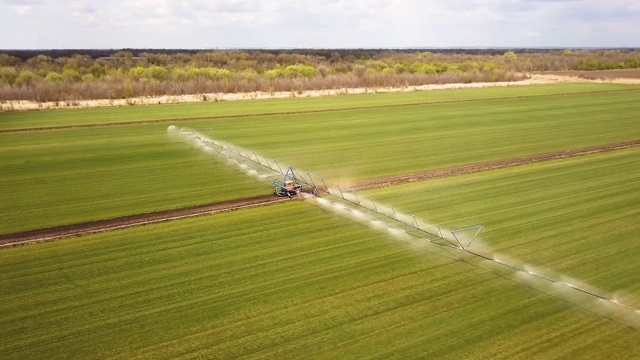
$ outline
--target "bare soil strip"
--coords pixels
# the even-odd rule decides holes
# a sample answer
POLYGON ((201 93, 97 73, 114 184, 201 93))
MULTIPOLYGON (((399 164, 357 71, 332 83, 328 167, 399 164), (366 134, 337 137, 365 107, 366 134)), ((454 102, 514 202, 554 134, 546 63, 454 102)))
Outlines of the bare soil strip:
POLYGON ((289 200, 289 198, 283 198, 272 195, 265 195, 251 198, 247 198, 176 209, 143 214, 139 214, 116 218, 50 228, 10 234, 0 235, 0 248, 38 242, 55 240, 68 237, 81 236, 89 234, 173 220, 204 215, 208 215, 241 209, 267 205, 289 200))
MULTIPOLYGON (((179 209, 134 215, 117 218, 51 228, 4 235, 0 235, 0 248, 38 242, 49 241, 69 237, 78 236, 172 220, 211 214, 273 204, 289 200, 289 198, 282 198, 271 195, 265 195, 257 197, 241 199, 189 207, 179 209)), ((635 147, 640 146, 640 139, 629 141, 527 156, 499 160, 432 170, 405 175, 366 180, 349 186, 348 190, 362 190, 395 185, 431 179, 440 178, 491 170, 505 168, 546 161, 635 147)))

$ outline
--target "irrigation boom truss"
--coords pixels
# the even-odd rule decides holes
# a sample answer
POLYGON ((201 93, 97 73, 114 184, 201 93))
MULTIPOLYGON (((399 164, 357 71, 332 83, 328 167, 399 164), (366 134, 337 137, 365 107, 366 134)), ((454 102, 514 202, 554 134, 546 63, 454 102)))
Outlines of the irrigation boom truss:
POLYGON ((293 197, 302 192, 314 196, 324 194, 343 200, 354 205, 373 212, 390 220, 408 226, 421 233, 431 238, 435 238, 445 241, 441 244, 447 244, 462 250, 466 250, 484 227, 480 226, 450 231, 439 225, 424 220, 413 215, 405 214, 397 210, 392 206, 387 206, 370 199, 362 198, 354 191, 343 191, 339 184, 330 182, 309 172, 301 171, 290 165, 284 167, 279 164, 277 160, 258 155, 254 152, 233 144, 209 138, 193 130, 186 130, 187 134, 192 136, 207 147, 232 162, 235 167, 241 169, 253 166, 254 170, 267 170, 267 174, 259 175, 258 178, 267 179, 274 187, 274 194, 281 196, 293 197), (458 235, 470 229, 477 229, 475 235, 464 245, 465 239, 458 235))

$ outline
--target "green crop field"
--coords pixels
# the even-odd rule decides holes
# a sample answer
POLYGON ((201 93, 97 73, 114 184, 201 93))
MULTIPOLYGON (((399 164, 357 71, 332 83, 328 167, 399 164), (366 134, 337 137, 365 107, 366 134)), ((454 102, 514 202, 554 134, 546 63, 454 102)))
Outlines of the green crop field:
POLYGON ((640 334, 534 290, 447 257, 433 255, 304 203, 295 202, 149 226, 0 251, 0 288, 9 290, 0 292, 0 350, 4 358, 125 358, 129 359, 226 358, 469 358, 540 359, 561 358, 630 358, 640 355, 640 334))
MULTIPOLYGON (((635 330, 597 311, 581 297, 553 296, 558 289, 533 286, 513 273, 492 271, 480 260, 463 260, 417 240, 400 240, 306 202, 292 202, 0 250, 0 355, 8 359, 43 358, 434 358, 469 359, 640 358, 640 320, 635 330)), ((640 139, 640 87, 608 84, 563 85, 348 96, 320 98, 13 113, 0 113, 0 234, 267 194, 272 189, 167 136, 168 125, 212 130, 205 133, 342 183, 452 166, 640 139), (90 125, 52 129, 37 128, 90 125)), ((477 246, 509 262, 640 308, 640 276, 636 264, 640 251, 635 239, 640 229, 640 149, 633 148, 365 191, 364 195, 452 229, 481 224, 486 227, 477 246)))
MULTIPOLYGON (((603 144, 640 138, 636 115, 640 113, 639 88, 631 85, 579 85, 472 89, 453 91, 279 100, 275 102, 256 101, 159 107, 69 110, 23 113, 0 113, 0 129, 8 130, 20 123, 24 129, 43 126, 112 122, 171 118, 182 112, 184 118, 222 114, 240 114, 286 112, 291 114, 236 117, 176 121, 177 125, 212 130, 212 137, 226 140, 341 183, 376 177, 402 174, 442 167, 603 144), (291 111, 298 103, 302 112, 291 111), (132 112, 128 117, 122 114, 128 109, 132 112)), ((166 133, 168 122, 13 132, 0 132, 0 172, 5 206, 0 211, 0 234, 224 200, 269 192, 267 188, 239 174, 232 175, 226 169, 171 142, 166 133)))

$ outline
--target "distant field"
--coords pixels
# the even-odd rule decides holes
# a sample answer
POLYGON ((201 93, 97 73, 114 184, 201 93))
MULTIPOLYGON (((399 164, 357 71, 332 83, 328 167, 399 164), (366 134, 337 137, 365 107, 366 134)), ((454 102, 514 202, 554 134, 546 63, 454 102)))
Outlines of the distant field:
POLYGON ((633 358, 640 355, 639 333, 523 286, 447 257, 435 256, 304 203, 293 203, 173 222, 0 251, 0 350, 6 359, 94 358, 161 359, 217 358, 417 358, 540 359, 561 358, 633 358))
POLYGON ((568 93, 595 92, 639 89, 628 85, 612 84, 583 84, 565 84, 561 86, 519 86, 504 88, 444 90, 421 92, 392 93, 367 95, 330 96, 326 97, 236 101, 123 107, 113 108, 72 109, 44 111, 20 112, 0 112, 0 130, 27 129, 46 127, 109 124, 127 122, 138 122, 161 121, 169 123, 182 121, 192 118, 214 118, 268 114, 279 114, 331 111, 359 108, 465 101, 480 101, 487 98, 564 95, 568 93))
POLYGON ((480 224, 484 225, 484 243, 507 259, 517 259, 517 263, 584 281, 611 296, 618 296, 640 309, 640 274, 637 270, 637 260, 640 256, 640 245, 636 236, 640 231, 640 149, 630 149, 507 169, 367 191, 361 196, 369 196, 453 229, 480 224))
MULTIPOLYGON (((212 130, 211 136, 229 141, 341 183, 443 167, 589 146, 640 138, 637 116, 640 111, 639 88, 634 86, 573 84, 568 85, 412 93, 228 103, 21 113, 0 113, 0 127, 7 129, 18 126, 29 127, 173 118, 181 113, 183 117, 210 115, 214 108, 227 115, 288 111, 292 114, 236 117, 179 121, 177 125, 212 130)), ((0 210, 0 233, 4 233, 167 209, 268 193, 268 188, 188 150, 187 146, 172 144, 166 134, 167 124, 135 124, 104 127, 15 132, 0 132, 0 170, 4 204, 0 210)))

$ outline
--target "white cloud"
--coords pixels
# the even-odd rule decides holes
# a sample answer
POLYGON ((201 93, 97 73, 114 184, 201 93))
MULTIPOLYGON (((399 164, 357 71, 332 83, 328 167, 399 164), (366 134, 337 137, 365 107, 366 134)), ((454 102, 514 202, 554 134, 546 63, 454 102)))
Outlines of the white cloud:
POLYGON ((32 9, 33 5, 39 5, 44 3, 44 0, 2 0, 6 3, 12 5, 12 9, 15 14, 22 17, 30 14, 32 9))
POLYGON ((25 16, 29 14, 31 10, 31 6, 27 5, 14 5, 13 8, 15 13, 20 16, 25 16))
POLYGON ((94 25, 98 23, 100 14, 94 6, 89 0, 73 0, 69 6, 69 10, 72 18, 82 25, 94 25))

